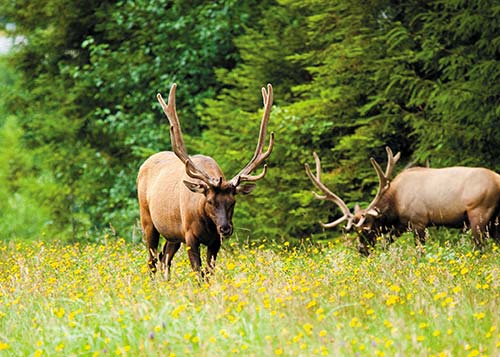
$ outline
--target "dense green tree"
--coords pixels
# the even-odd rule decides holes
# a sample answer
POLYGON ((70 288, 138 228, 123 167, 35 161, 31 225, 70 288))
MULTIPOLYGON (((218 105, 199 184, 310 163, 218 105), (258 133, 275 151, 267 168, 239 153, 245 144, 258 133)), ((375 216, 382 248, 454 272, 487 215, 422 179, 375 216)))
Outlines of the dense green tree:
POLYGON ((86 140, 85 123, 85 116, 88 111, 88 103, 82 101, 74 95, 75 80, 65 70, 68 66, 83 65, 89 58, 81 48, 82 41, 90 34, 95 23, 94 11, 99 2, 89 1, 78 3, 62 0, 54 1, 6 1, 1 4, 1 9, 9 21, 16 23, 15 34, 24 36, 24 44, 10 55, 10 62, 20 74, 18 89, 8 100, 6 106, 11 113, 15 115, 23 132, 22 145, 34 153, 37 166, 43 167, 43 172, 49 172, 55 181, 54 185, 45 189, 50 198, 50 204, 54 225, 60 227, 61 238, 79 238, 89 227, 89 218, 87 204, 96 178, 89 179, 89 168, 94 166, 96 153, 86 140))
MULTIPOLYGON (((242 145, 240 150, 231 151, 232 162, 244 162, 243 153, 250 148, 247 131, 256 120, 251 121, 248 114, 240 112, 251 102, 249 98, 258 98, 256 87, 265 83, 252 83, 263 77, 276 84, 276 104, 270 126, 276 130, 276 147, 270 161, 272 168, 253 199, 245 199, 235 217, 241 219, 240 226, 247 227, 258 235, 285 236, 290 234, 297 237, 320 232, 317 227, 317 205, 310 192, 311 186, 304 172, 303 163, 312 160, 312 151, 319 151, 325 162, 337 161, 342 170, 334 173, 336 183, 344 190, 364 181, 368 176, 368 188, 374 182, 366 155, 373 148, 380 149, 401 121, 397 115, 390 124, 380 125, 384 118, 379 117, 364 119, 361 108, 368 102, 368 96, 376 93, 370 80, 374 73, 373 62, 380 54, 371 54, 380 44, 368 41, 373 35, 373 24, 376 20, 377 9, 357 3, 308 1, 299 3, 284 2, 267 12, 254 31, 249 31, 237 41, 244 62, 229 74, 225 73, 221 80, 237 88, 220 97, 218 102, 209 102, 207 113, 209 122, 204 143, 214 146, 212 150, 242 145), (245 129, 245 135, 227 136, 232 126, 245 129), (336 149, 334 156, 331 149, 336 149)), ((355 199, 363 199, 363 193, 362 186, 354 194, 355 199)), ((326 164, 325 168, 330 171, 332 165, 326 164)), ((332 175, 326 175, 328 181, 332 175)))
MULTIPOLYGON (((269 175, 270 187, 247 208, 241 222, 260 234, 301 236, 320 232, 316 222, 319 203, 315 202, 309 191, 312 187, 303 173, 303 162, 312 162, 312 151, 319 152, 325 171, 324 180, 350 204, 368 202, 373 196, 377 178, 368 159, 372 155, 385 165, 385 145, 402 152, 402 163, 421 163, 430 158, 432 164, 437 166, 472 163, 498 167, 498 130, 494 129, 498 122, 498 10, 493 2, 450 2, 336 1, 309 0, 301 2, 281 1, 281 6, 265 13, 267 19, 278 13, 285 19, 283 28, 269 38, 279 38, 281 56, 261 44, 267 30, 265 25, 259 24, 256 33, 248 32, 237 42, 244 62, 222 80, 234 86, 232 77, 249 84, 266 74, 267 81, 281 83, 281 72, 262 68, 263 59, 270 63, 279 63, 287 69, 290 86, 275 95, 287 101, 275 110, 274 121, 278 127, 276 149, 270 161, 275 166, 269 175), (287 34, 298 41, 285 41, 282 34, 287 34), (487 23, 488 31, 479 31, 487 23)), ((219 123, 217 118, 226 118, 233 108, 243 108, 240 93, 249 98, 247 91, 240 86, 236 91, 231 91, 218 102, 210 104, 208 113, 213 119, 206 137, 228 125, 219 123)), ((327 204, 332 216, 338 214, 335 205, 327 204)), ((231 140, 218 137, 216 142, 225 142, 234 145, 231 140)), ((248 126, 246 116, 239 127, 248 126)), ((236 151, 233 157, 242 157, 236 151)))
POLYGON ((90 51, 90 60, 88 64, 71 70, 73 77, 78 78, 77 96, 93 103, 86 128, 91 145, 105 158, 106 164, 100 166, 91 174, 100 176, 100 185, 92 206, 92 216, 120 228, 128 226, 137 216, 137 204, 135 194, 135 177, 141 162, 149 155, 156 151, 170 149, 167 122, 156 100, 156 92, 167 94, 171 83, 178 82, 179 86, 177 104, 182 119, 183 129, 187 136, 197 136, 202 128, 197 113, 205 98, 213 96, 220 88, 215 76, 215 67, 230 69, 234 66, 239 57, 231 39, 243 31, 243 26, 260 12, 255 1, 228 1, 215 3, 203 1, 136 1, 119 2, 105 11, 98 11, 97 36, 87 38, 82 45, 90 51))
POLYGON ((9 116, 0 128, 0 165, 2 169, 0 173, 0 214, 2 218, 0 229, 2 233, 2 238, 12 238, 37 239, 50 233, 57 233, 52 220, 53 210, 51 194, 58 191, 53 179, 47 172, 40 172, 34 160, 34 154, 24 150, 22 144, 22 130, 18 125, 15 117, 9 116))
POLYGON ((169 149, 168 127, 155 99, 157 91, 167 92, 171 82, 179 81, 178 105, 183 116, 183 128, 188 135, 198 135, 202 127, 196 113, 206 97, 212 97, 220 88, 215 79, 215 66, 228 69, 233 68, 239 57, 232 41, 254 17, 258 17, 265 3, 253 1, 226 1, 217 3, 202 1, 132 1, 72 3, 62 0, 29 2, 18 11, 20 4, 11 1, 2 6, 9 19, 18 25, 17 31, 26 37, 26 45, 12 57, 13 63, 23 74, 26 91, 10 104, 14 111, 22 111, 21 122, 26 131, 26 142, 44 157, 47 165, 55 171, 60 184, 60 206, 57 220, 63 224, 72 224, 75 237, 89 229, 88 219, 91 225, 100 229, 110 225, 124 235, 137 219, 137 205, 135 197, 135 177, 140 163, 150 154, 161 149, 169 149))
POLYGON ((51 196, 57 191, 54 178, 37 159, 36 153, 24 147, 23 137, 25 133, 19 124, 17 118, 5 108, 11 93, 16 92, 17 78, 0 58, 0 91, 5 94, 0 97, 0 215, 2 219, 0 223, 1 238, 13 238, 36 239, 65 228, 54 224, 51 217, 55 214, 51 196))
POLYGON ((261 115, 262 101, 260 89, 270 82, 274 89, 274 104, 269 125, 269 132, 274 131, 276 135, 276 144, 269 161, 269 170, 267 176, 258 183, 258 187, 252 195, 240 199, 235 213, 236 233, 241 239, 256 236, 280 237, 295 231, 296 222, 292 217, 296 204, 294 194, 293 182, 302 181, 302 172, 297 169, 299 163, 294 161, 297 154, 293 149, 298 149, 300 143, 294 143, 293 147, 287 148, 286 143, 294 138, 291 128, 284 119, 279 107, 293 102, 297 99, 291 88, 309 79, 309 74, 302 65, 293 60, 295 54, 304 51, 307 41, 307 33, 303 31, 306 10, 279 5, 272 6, 236 41, 242 60, 233 71, 219 70, 218 77, 227 87, 216 100, 207 100, 207 107, 203 112, 203 119, 208 129, 203 134, 200 151, 208 152, 216 158, 228 176, 236 174, 252 156, 257 140, 261 115))
POLYGON ((18 31, 26 37, 25 45, 10 58, 22 77, 19 88, 6 99, 5 110, 16 119, 3 120, 5 134, 19 149, 29 173, 38 170, 48 177, 47 196, 52 198, 49 211, 55 226, 64 227, 77 238, 90 228, 112 226, 124 235, 136 222, 135 177, 140 163, 150 154, 170 147, 166 121, 155 99, 156 92, 167 93, 171 83, 178 81, 177 106, 190 152, 212 155, 230 178, 249 160, 256 143, 262 103, 259 89, 269 82, 274 85, 275 103, 268 128, 276 133, 275 149, 269 160, 270 170, 253 195, 240 199, 235 214, 237 236, 295 237, 325 235, 316 222, 321 217, 325 220, 339 214, 333 204, 317 202, 310 193, 312 186, 304 172, 303 163, 312 163, 312 152, 317 150, 323 162, 324 180, 350 204, 368 202, 373 196, 377 179, 368 159, 372 156, 385 165, 385 145, 402 152, 401 164, 430 161, 432 166, 463 164, 488 166, 499 171, 500 15, 500 9, 494 0, 415 1, 371 0, 235 1, 162 1, 138 0, 73 3, 66 0, 5 1, 0 7, 7 20, 16 22, 18 31))
POLYGON ((415 132, 418 137, 417 156, 423 158, 430 158, 431 163, 439 166, 455 164, 484 165, 500 171, 499 149, 500 145, 500 133, 498 126, 500 118, 500 8, 497 1, 473 1, 457 0, 455 1, 436 1, 421 9, 421 13, 415 16, 408 33, 397 34, 398 38, 416 43, 414 56, 418 59, 416 70, 420 77, 431 83, 424 88, 415 87, 412 100, 425 114, 414 122, 415 132))

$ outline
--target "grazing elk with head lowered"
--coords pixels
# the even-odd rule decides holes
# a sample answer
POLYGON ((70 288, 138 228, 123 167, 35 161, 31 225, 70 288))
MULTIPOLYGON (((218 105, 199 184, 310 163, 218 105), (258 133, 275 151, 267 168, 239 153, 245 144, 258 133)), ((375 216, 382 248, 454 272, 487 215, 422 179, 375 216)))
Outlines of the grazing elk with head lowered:
POLYGON ((320 199, 333 201, 343 211, 343 216, 333 222, 321 225, 325 227, 334 227, 346 220, 346 231, 354 228, 358 234, 359 242, 359 251, 364 254, 368 254, 371 247, 375 244, 377 236, 384 233, 399 235, 405 230, 410 229, 414 232, 417 245, 425 243, 425 228, 431 225, 453 227, 470 226, 473 239, 477 247, 481 247, 486 232, 496 239, 500 238, 500 230, 498 226, 500 206, 500 175, 486 168, 459 167, 435 168, 414 167, 404 170, 391 181, 390 177, 400 154, 394 156, 390 148, 386 147, 388 162, 385 173, 372 157, 371 162, 379 178, 379 186, 376 196, 366 209, 360 209, 357 204, 353 214, 341 198, 329 190, 321 181, 321 163, 315 152, 316 175, 313 174, 307 164, 305 166, 307 174, 316 187, 322 191, 323 195, 315 195, 320 199))
POLYGON ((184 144, 179 120, 176 111, 175 98, 176 84, 172 84, 167 105, 159 93, 157 97, 170 123, 170 133, 173 151, 160 152, 149 157, 140 168, 137 180, 138 196, 141 222, 149 254, 149 266, 152 273, 156 272, 158 260, 163 268, 166 266, 169 278, 172 259, 182 243, 186 244, 191 265, 194 271, 201 272, 200 244, 207 245, 207 261, 208 271, 213 270, 216 258, 223 238, 230 236, 233 231, 232 218, 236 194, 249 194, 255 187, 255 181, 264 177, 267 171, 267 165, 263 166, 263 171, 258 175, 251 175, 271 153, 275 135, 271 133, 267 151, 263 151, 273 97, 272 86, 268 83, 267 90, 262 88, 264 108, 256 150, 250 162, 235 176, 231 180, 227 181, 217 163, 211 157, 200 155, 189 156, 184 144), (161 234, 166 240, 162 252, 158 255, 158 246, 161 234))

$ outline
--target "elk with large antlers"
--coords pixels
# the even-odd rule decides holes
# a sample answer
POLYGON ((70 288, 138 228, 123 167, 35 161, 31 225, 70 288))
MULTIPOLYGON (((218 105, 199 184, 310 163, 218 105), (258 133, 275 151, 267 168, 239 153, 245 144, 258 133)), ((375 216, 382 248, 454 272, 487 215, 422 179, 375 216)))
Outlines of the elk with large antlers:
POLYGON ((328 189, 321 181, 321 163, 315 152, 316 175, 313 174, 309 166, 305 163, 306 173, 317 188, 322 191, 324 195, 315 195, 320 199, 332 201, 342 210, 343 216, 333 222, 321 225, 330 228, 347 221, 345 228, 348 232, 353 226, 359 236, 359 251, 367 255, 375 243, 377 236, 388 232, 392 242, 392 234, 399 235, 407 229, 413 230, 417 245, 425 243, 426 227, 432 225, 454 227, 470 227, 475 244, 480 248, 483 244, 483 238, 488 234, 498 240, 500 236, 499 220, 500 216, 500 175, 486 168, 456 167, 439 168, 415 167, 404 170, 391 181, 391 175, 400 153, 394 156, 390 148, 386 147, 388 162, 385 173, 372 157, 371 162, 379 178, 379 186, 376 196, 366 209, 360 209, 357 204, 353 214, 343 200, 328 189))
POLYGON ((157 96, 162 108, 170 123, 170 133, 173 152, 167 151, 155 154, 148 158, 140 168, 137 180, 137 184, 141 223, 149 254, 149 267, 152 273, 156 272, 158 260, 169 277, 172 259, 182 243, 186 244, 191 265, 194 271, 201 272, 200 244, 207 245, 207 256, 206 260, 208 271, 213 270, 216 258, 223 238, 231 236, 233 230, 232 219, 236 194, 249 194, 255 187, 255 181, 264 177, 267 171, 267 165, 263 166, 263 171, 257 175, 252 175, 253 171, 258 168, 271 153, 275 135, 271 133, 267 151, 263 150, 273 98, 272 86, 268 83, 267 90, 262 88, 264 107, 257 147, 252 159, 238 174, 228 181, 216 162, 211 157, 200 155, 189 156, 184 143, 175 103, 176 84, 172 84, 167 105, 161 95, 157 96), (158 254, 160 235, 166 239, 162 252, 158 254))

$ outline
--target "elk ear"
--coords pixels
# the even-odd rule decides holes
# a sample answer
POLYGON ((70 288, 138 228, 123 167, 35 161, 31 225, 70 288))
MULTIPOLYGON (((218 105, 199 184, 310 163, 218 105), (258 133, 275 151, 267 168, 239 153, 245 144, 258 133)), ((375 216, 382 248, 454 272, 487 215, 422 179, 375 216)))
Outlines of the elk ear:
POLYGON ((243 185, 238 185, 236 188, 236 193, 246 195, 250 193, 255 189, 256 185, 257 184, 245 184, 243 185))
POLYGON ((361 209, 361 208, 359 204, 357 203, 356 202, 354 209, 354 213, 356 213, 362 210, 361 209))
POLYGON ((208 190, 208 186, 204 183, 195 183, 184 180, 183 181, 183 182, 187 188, 191 191, 195 193, 201 193, 205 194, 208 190))

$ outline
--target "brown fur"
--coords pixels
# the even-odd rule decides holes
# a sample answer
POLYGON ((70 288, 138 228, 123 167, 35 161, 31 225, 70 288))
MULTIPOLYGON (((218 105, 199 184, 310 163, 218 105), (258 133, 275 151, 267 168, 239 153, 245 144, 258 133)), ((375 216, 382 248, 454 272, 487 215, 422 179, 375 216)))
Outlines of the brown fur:
POLYGON ((484 236, 489 235, 496 239, 500 238, 499 220, 500 216, 500 175, 486 168, 450 167, 437 169, 417 167, 404 170, 391 182, 390 178, 394 167, 399 158, 400 154, 394 156, 391 149, 386 147, 388 162, 385 174, 376 161, 372 157, 371 162, 379 178, 379 189, 374 199, 367 208, 363 209, 356 205, 354 215, 339 196, 330 191, 320 180, 321 162, 315 153, 316 175, 310 170, 309 165, 305 164, 306 172, 311 180, 325 195, 317 195, 319 199, 329 200, 337 204, 343 213, 343 217, 322 226, 331 228, 347 220, 346 230, 354 229, 358 232, 360 253, 368 254, 371 246, 375 244, 378 235, 388 233, 392 242, 392 235, 398 235, 408 229, 413 230, 418 245, 425 243, 425 228, 431 226, 462 227, 466 226, 470 227, 475 244, 482 248, 484 236))
MULTIPOLYGON (((410 227, 415 233, 418 240, 423 243, 425 236, 425 228, 432 225, 454 227, 462 227, 466 225, 470 227, 474 241, 480 247, 489 224, 497 218, 500 199, 500 175, 490 170, 482 168, 458 167, 438 168, 414 168, 403 171, 391 182, 389 188, 375 207, 380 213, 380 218, 374 216, 375 223, 378 219, 381 224, 388 224, 401 227, 410 227)), ((496 236, 497 232, 491 232, 496 236)))
POLYGON ((170 130, 173 152, 161 152, 153 155, 144 162, 138 173, 137 184, 141 223, 149 254, 149 266, 152 273, 156 272, 158 260, 162 268, 166 267, 169 278, 172 259, 182 243, 186 244, 191 265, 194 271, 201 272, 200 244, 207 245, 207 261, 208 271, 212 271, 223 238, 231 236, 233 232, 232 218, 236 194, 248 194, 254 189, 256 181, 264 177, 267 171, 266 164, 261 174, 257 175, 250 174, 271 154, 275 136, 272 132, 267 152, 263 150, 268 121, 273 100, 272 87, 269 83, 267 89, 262 88, 264 107, 257 146, 252 160, 234 177, 229 182, 213 158, 201 155, 189 156, 185 147, 179 120, 175 106, 175 94, 177 85, 174 83, 171 88, 167 105, 159 93, 157 97, 170 123, 170 130), (162 252, 158 254, 160 235, 167 239, 162 252))
POLYGON ((158 258, 157 250, 160 234, 167 239, 163 251, 159 256, 162 266, 166 265, 169 274, 172 258, 182 242, 187 245, 189 259, 194 270, 199 271, 201 266, 200 251, 200 244, 207 245, 207 265, 212 268, 221 244, 221 228, 228 225, 231 235, 232 231, 232 225, 231 221, 235 200, 236 189, 225 182, 224 176, 217 164, 212 158, 206 156, 198 155, 191 157, 195 164, 213 177, 222 177, 224 183, 218 192, 209 190, 206 194, 191 191, 182 181, 196 182, 186 174, 185 166, 173 152, 161 152, 152 156, 141 166, 137 180, 137 184, 141 221, 150 255, 150 268, 155 271, 158 258), (209 204, 209 201, 216 204, 209 204))

